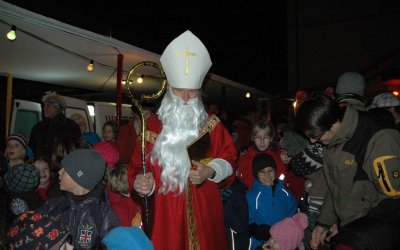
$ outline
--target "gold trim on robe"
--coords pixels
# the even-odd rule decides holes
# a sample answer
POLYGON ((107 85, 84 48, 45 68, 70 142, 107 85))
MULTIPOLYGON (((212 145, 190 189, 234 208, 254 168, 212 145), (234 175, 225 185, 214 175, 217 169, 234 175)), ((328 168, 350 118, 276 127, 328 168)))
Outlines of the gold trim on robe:
MULTIPOLYGON (((189 250, 199 250, 200 248, 197 230, 196 224, 196 220, 193 208, 193 199, 192 188, 193 184, 189 183, 188 184, 186 190, 186 200, 187 214, 188 232, 189 250)), ((218 117, 214 115, 212 115, 208 120, 204 127, 200 130, 199 137, 209 131, 211 132, 216 126, 220 121, 218 117)), ((212 158, 208 158, 204 160, 206 161, 200 161, 204 164, 207 164, 211 159, 212 158)))

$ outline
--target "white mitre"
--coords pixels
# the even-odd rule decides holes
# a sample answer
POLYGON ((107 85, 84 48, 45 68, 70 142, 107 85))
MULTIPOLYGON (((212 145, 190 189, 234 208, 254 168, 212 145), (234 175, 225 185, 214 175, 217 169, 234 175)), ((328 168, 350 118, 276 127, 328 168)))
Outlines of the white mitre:
POLYGON ((209 53, 204 45, 193 33, 188 30, 173 40, 166 48, 161 56, 160 61, 166 75, 167 79, 169 85, 175 88, 196 89, 200 89, 203 81, 212 64, 209 53))

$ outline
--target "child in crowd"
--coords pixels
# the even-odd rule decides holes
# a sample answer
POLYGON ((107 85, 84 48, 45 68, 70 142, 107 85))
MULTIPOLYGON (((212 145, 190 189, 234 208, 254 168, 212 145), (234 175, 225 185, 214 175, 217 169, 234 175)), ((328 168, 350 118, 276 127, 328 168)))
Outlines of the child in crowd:
POLYGON ((269 154, 274 158, 277 168, 277 176, 281 176, 285 171, 285 167, 280 158, 279 146, 272 143, 275 132, 272 123, 262 120, 260 120, 254 124, 251 134, 251 139, 253 143, 248 149, 248 151, 240 157, 239 162, 239 176, 248 189, 249 190, 254 180, 254 177, 252 173, 252 163, 253 159, 257 154, 261 153, 265 153, 269 154))
POLYGON ((127 171, 128 171, 128 164, 121 163, 114 166, 116 167, 110 170, 107 175, 107 182, 108 184, 106 190, 109 203, 112 208, 117 215, 119 219, 122 226, 126 226, 128 227, 133 225, 137 226, 141 226, 141 214, 139 205, 134 202, 130 195, 127 171))
POLYGON ((270 154, 262 153, 255 156, 252 165, 252 171, 255 179, 250 191, 246 194, 249 210, 249 233, 251 237, 250 242, 250 249, 254 250, 264 242, 269 239, 269 232, 270 226, 287 217, 294 215, 297 210, 297 203, 292 193, 284 188, 282 180, 276 178, 276 164, 274 159, 270 154))
POLYGON ((22 133, 13 133, 8 136, 7 139, 6 149, 4 154, 8 162, 6 172, 4 176, 8 209, 9 210, 7 220, 8 226, 16 216, 30 209, 33 209, 39 206, 42 202, 39 195, 35 194, 35 190, 39 184, 39 173, 34 166, 26 163, 28 146, 28 137, 22 133))
POLYGON ((267 250, 267 249, 274 250, 293 250, 297 249, 301 250, 305 249, 303 242, 304 234, 304 230, 307 228, 308 224, 307 216, 303 213, 296 213, 293 217, 289 217, 282 220, 273 225, 270 230, 270 234, 271 236, 267 243, 263 244, 262 249, 267 250))
POLYGON ((280 143, 281 150, 280 157, 282 161, 286 166, 285 178, 284 181, 285 185, 295 196, 299 206, 304 204, 305 193, 305 177, 296 175, 293 171, 292 166, 290 163, 293 157, 300 153, 310 142, 305 138, 299 134, 293 131, 293 129, 289 129, 282 132, 282 137, 280 143))
POLYGON ((66 226, 46 214, 43 214, 32 211, 27 211, 19 216, 19 217, 13 224, 8 232, 9 248, 12 249, 21 249, 44 250, 48 249, 53 250, 72 250, 73 246, 68 241, 69 234, 66 226))
POLYGON ((119 161, 119 152, 117 146, 115 142, 117 135, 117 127, 114 121, 109 121, 105 123, 104 123, 102 131, 103 131, 102 137, 103 141, 98 143, 93 146, 93 149, 100 153, 103 157, 106 162, 108 168, 113 168, 115 164, 119 161))
POLYGON ((18 215, 26 211, 39 207, 42 203, 40 196, 36 191, 39 184, 40 176, 38 169, 32 165, 23 163, 12 167, 6 172, 5 177, 5 181, 8 200, 9 208, 12 213, 8 213, 9 219, 9 223, 18 215))
POLYGON ((99 249, 101 240, 107 233, 112 228, 120 225, 117 217, 109 205, 100 198, 103 194, 99 194, 99 192, 105 193, 103 189, 95 189, 103 179, 105 170, 105 163, 102 156, 98 152, 87 149, 78 149, 67 155, 61 162, 61 168, 59 172, 60 180, 60 189, 66 191, 64 195, 53 199, 49 199, 47 203, 40 207, 37 212, 47 213, 66 225, 72 237, 72 244, 76 250, 83 249, 99 249))
POLYGON ((48 199, 61 196, 64 192, 60 189, 59 180, 59 175, 58 173, 61 168, 61 162, 64 157, 73 151, 79 149, 81 146, 81 140, 73 136, 66 136, 58 138, 55 142, 51 158, 51 165, 50 169, 53 177, 53 184, 48 191, 48 199))
POLYGON ((22 133, 12 133, 14 134, 10 134, 7 138, 7 144, 5 152, 5 155, 9 162, 9 167, 15 166, 20 164, 24 164, 27 158, 28 142, 29 144, 28 137, 22 133))
POLYGON ((108 142, 112 142, 114 143, 117 137, 118 131, 118 129, 116 123, 113 121, 108 121, 104 123, 102 130, 102 137, 103 141, 108 142))
POLYGON ((37 191, 44 202, 48 200, 48 191, 52 185, 53 183, 51 170, 50 172, 50 165, 51 165, 50 161, 47 157, 43 156, 40 156, 38 157, 32 161, 33 165, 39 170, 40 174, 40 183, 38 189, 37 187, 37 191))
POLYGON ((58 173, 61 168, 61 162, 65 156, 77 149, 81 149, 81 141, 80 139, 75 137, 76 136, 63 136, 65 137, 61 137, 56 140, 53 149, 51 159, 51 171, 54 173, 58 173))
POLYGON ((117 227, 113 229, 107 234, 103 240, 103 244, 105 245, 106 250, 123 250, 127 249, 132 250, 153 250, 154 248, 152 243, 142 230, 139 227, 134 226, 130 227, 117 227))

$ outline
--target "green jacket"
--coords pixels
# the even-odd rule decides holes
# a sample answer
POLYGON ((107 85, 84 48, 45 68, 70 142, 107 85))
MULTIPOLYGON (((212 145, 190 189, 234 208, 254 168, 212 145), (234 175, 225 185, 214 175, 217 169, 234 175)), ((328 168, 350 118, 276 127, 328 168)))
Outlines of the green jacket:
POLYGON ((324 155, 324 164, 323 169, 329 191, 325 202, 320 213, 319 222, 325 224, 331 225, 337 223, 343 226, 356 219, 362 217, 372 208, 385 198, 399 198, 399 196, 394 197, 384 194, 377 178, 373 165, 373 161, 379 157, 389 155, 396 156, 395 158, 385 162, 387 167, 395 167, 400 168, 400 134, 396 129, 381 128, 367 115, 361 113, 349 105, 346 110, 343 120, 337 134, 325 148, 324 155), (364 144, 365 146, 362 154, 354 152, 363 147, 364 144), (361 162, 361 168, 357 168, 357 162, 361 162), (368 117, 359 122, 361 117, 368 117))

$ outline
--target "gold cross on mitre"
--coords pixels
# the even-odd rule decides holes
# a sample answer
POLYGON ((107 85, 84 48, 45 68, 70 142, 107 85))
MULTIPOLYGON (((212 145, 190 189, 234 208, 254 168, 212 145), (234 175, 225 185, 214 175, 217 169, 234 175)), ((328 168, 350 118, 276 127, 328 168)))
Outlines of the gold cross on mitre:
POLYGON ((190 52, 188 47, 186 47, 186 51, 184 52, 178 52, 177 55, 180 56, 185 56, 185 75, 188 75, 189 71, 189 56, 196 56, 196 53, 192 52, 190 52))

